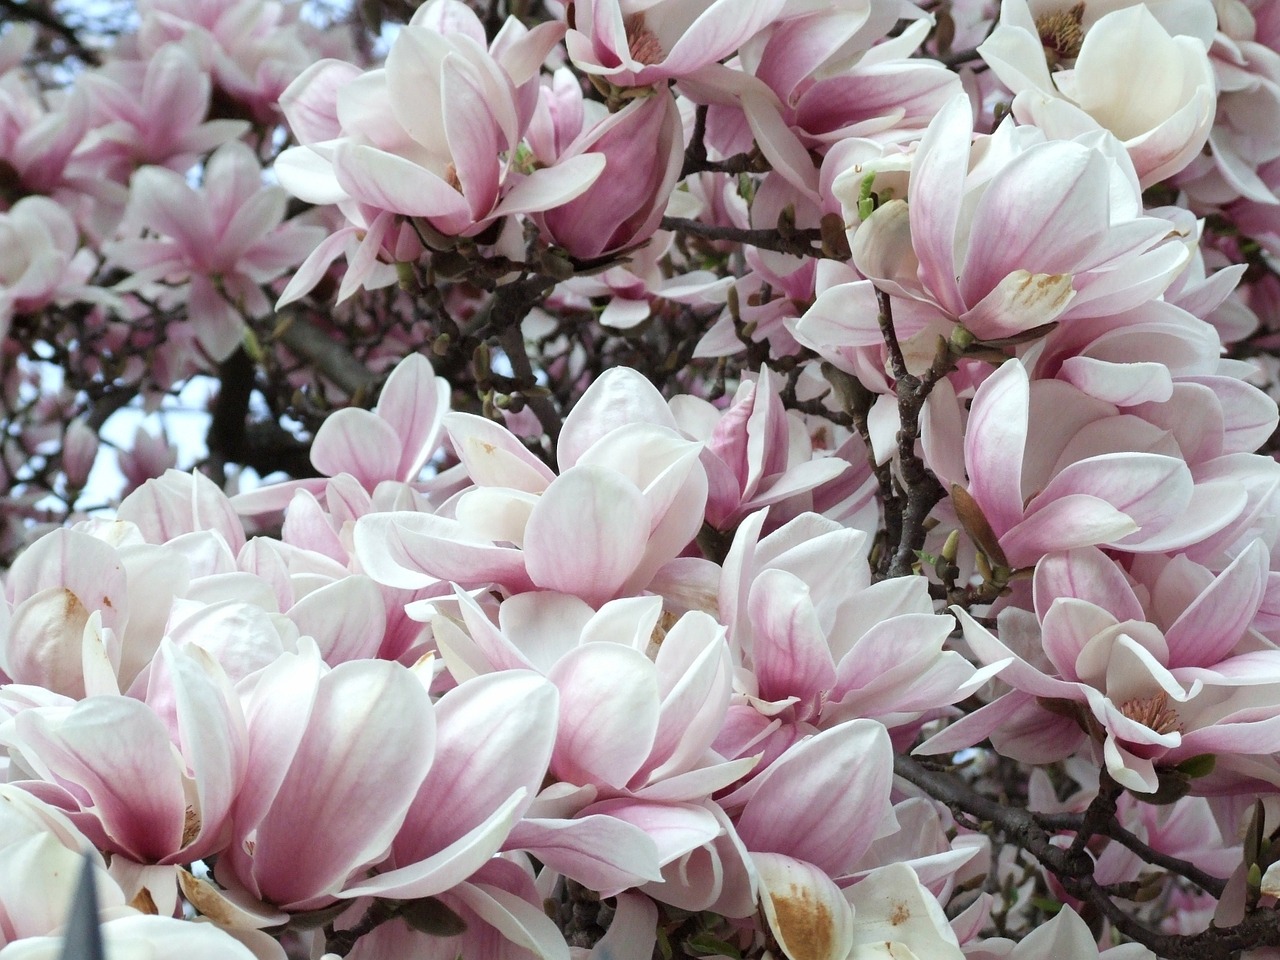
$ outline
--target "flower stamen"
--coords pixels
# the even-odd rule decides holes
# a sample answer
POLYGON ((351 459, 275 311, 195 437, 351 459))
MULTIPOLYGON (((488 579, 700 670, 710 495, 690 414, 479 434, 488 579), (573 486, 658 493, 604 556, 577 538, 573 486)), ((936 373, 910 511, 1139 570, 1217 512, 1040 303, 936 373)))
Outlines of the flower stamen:
POLYGON ((1035 20, 1035 24, 1044 49, 1048 66, 1053 67, 1067 60, 1074 60, 1079 54, 1083 39, 1082 23, 1085 3, 1079 2, 1068 10, 1045 14, 1035 20))
POLYGON ((1127 717, 1147 727, 1158 734, 1164 734, 1182 731, 1182 724, 1175 710, 1169 706, 1167 693, 1162 691, 1154 696, 1132 698, 1119 705, 1120 712, 1127 717))

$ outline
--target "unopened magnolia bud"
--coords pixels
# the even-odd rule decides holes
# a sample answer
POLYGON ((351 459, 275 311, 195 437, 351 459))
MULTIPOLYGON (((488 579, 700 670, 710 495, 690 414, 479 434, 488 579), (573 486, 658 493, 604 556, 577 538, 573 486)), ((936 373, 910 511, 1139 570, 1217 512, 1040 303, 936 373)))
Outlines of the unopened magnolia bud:
POLYGON ((68 425, 63 437, 62 458, 62 466, 65 473, 68 486, 73 489, 79 489, 84 487, 96 458, 99 447, 99 437, 81 418, 68 425))

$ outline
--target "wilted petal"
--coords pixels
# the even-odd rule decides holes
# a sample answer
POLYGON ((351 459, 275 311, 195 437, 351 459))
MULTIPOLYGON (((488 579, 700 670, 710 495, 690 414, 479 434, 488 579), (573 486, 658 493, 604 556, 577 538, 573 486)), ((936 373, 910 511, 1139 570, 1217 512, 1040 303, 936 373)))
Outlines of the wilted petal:
POLYGON ((760 904, 771 932, 790 960, 845 960, 853 944, 853 912, 842 892, 822 869, 801 860, 780 854, 752 852, 752 859, 760 886, 760 904))

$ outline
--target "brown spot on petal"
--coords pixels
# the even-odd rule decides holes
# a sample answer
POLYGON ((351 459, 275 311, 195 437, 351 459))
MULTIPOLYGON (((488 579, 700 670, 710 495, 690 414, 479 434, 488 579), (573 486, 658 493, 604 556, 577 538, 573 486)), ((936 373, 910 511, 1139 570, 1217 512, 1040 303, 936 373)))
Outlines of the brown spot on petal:
POLYGON ((62 617, 69 623, 79 624, 82 628, 88 617, 88 611, 77 595, 68 589, 63 588, 63 605, 62 617))
POLYGON ((628 52, 635 62, 645 65, 660 63, 664 59, 665 55, 660 42, 655 34, 647 28, 643 14, 636 14, 626 20, 624 25, 628 41, 628 52))
POLYGON ((157 906, 148 889, 144 886, 129 902, 129 906, 145 914, 157 915, 159 911, 157 906))
POLYGON ((899 926, 909 921, 912 915, 907 903, 898 901, 894 901, 888 918, 890 923, 894 926, 899 926))
POLYGON ((777 923, 777 932, 787 955, 792 960, 825 960, 831 955, 835 941, 835 922, 829 907, 814 898, 812 891, 793 884, 786 895, 769 893, 777 923))

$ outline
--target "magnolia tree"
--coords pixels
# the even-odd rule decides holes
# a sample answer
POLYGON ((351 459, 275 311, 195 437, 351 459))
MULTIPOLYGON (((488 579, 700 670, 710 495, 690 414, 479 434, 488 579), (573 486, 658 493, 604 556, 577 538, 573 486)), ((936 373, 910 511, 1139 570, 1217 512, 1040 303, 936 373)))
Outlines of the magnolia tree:
POLYGON ((357 11, 268 0, 143 0, 114 26, 80 10, 6 1, 0 44, 0 471, 4 589, 0 607, 0 960, 57 956, 82 857, 89 856, 108 957, 630 960, 717 957, 811 960, 1049 960, 1280 957, 1280 470, 1272 454, 1280 348, 1280 2, 1258 0, 594 0, 361 5, 357 11), (205 383, 202 460, 182 463, 166 418, 205 383), (131 440, 112 425, 150 413, 131 440))

